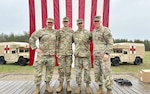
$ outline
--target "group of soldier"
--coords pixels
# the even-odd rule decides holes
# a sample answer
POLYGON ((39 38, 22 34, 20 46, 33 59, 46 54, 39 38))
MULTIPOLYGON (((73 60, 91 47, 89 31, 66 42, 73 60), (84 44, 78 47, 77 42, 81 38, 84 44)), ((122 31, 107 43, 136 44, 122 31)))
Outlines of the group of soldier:
POLYGON ((36 84, 36 88, 34 92, 34 94, 39 94, 40 92, 40 85, 42 78, 42 70, 44 65, 46 67, 45 78, 46 87, 46 91, 50 93, 52 92, 52 88, 50 87, 49 82, 51 81, 55 64, 55 60, 54 55, 58 55, 58 62, 59 64, 58 69, 59 77, 58 79, 60 83, 56 90, 58 92, 59 92, 63 89, 63 85, 64 77, 67 81, 66 86, 67 92, 71 92, 70 79, 71 81, 71 74, 72 56, 73 52, 72 47, 72 43, 75 43, 75 50, 74 54, 75 58, 76 82, 78 86, 75 90, 75 94, 80 94, 81 90, 82 74, 82 69, 84 65, 84 81, 86 84, 86 94, 91 94, 90 86, 89 85, 91 81, 90 72, 90 50, 89 45, 92 40, 94 49, 93 48, 94 62, 95 82, 100 86, 95 94, 104 94, 103 86, 105 86, 107 90, 107 94, 112 94, 112 86, 111 69, 111 65, 109 55, 111 53, 113 42, 112 36, 109 29, 108 28, 101 25, 101 16, 95 16, 93 21, 95 26, 95 29, 90 33, 88 30, 84 29, 84 23, 83 19, 78 19, 77 22, 78 29, 74 32, 70 27, 69 29, 69 18, 64 16, 63 21, 63 26, 64 27, 59 30, 55 30, 53 29, 54 21, 52 18, 47 18, 46 23, 46 27, 33 33, 32 34, 29 40, 29 41, 31 48, 37 52, 37 57, 33 65, 33 66, 35 70, 35 76, 34 83, 36 84), (38 40, 39 40, 39 44, 37 47, 36 42, 38 40))

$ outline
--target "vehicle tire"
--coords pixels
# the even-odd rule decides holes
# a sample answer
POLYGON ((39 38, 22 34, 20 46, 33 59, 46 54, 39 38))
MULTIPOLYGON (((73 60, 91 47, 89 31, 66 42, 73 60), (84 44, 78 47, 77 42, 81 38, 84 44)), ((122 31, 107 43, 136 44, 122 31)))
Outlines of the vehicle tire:
POLYGON ((143 61, 139 58, 136 58, 134 62, 134 65, 140 65, 142 62, 143 61))
POLYGON ((6 62, 3 56, 1 57, 0 58, 0 64, 6 64, 6 62))
POLYGON ((114 58, 112 61, 112 65, 114 66, 118 66, 119 64, 119 59, 118 58, 114 58))
POLYGON ((27 62, 25 61, 27 60, 22 57, 20 57, 18 61, 18 64, 21 66, 25 66, 27 62))

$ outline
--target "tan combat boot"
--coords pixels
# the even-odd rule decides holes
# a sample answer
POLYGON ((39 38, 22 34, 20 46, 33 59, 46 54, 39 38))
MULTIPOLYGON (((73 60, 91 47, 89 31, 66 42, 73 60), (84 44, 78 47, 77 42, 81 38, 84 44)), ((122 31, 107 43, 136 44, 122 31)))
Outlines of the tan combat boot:
POLYGON ((80 94, 81 90, 81 85, 79 84, 75 91, 75 94, 80 94))
POLYGON ((36 88, 34 92, 32 93, 35 94, 40 94, 40 85, 36 85, 36 88))
POLYGON ((100 85, 98 91, 94 94, 104 94, 103 87, 101 86, 100 85))
POLYGON ((52 93, 52 90, 49 84, 49 83, 46 82, 46 92, 51 93, 52 93))
POLYGON ((60 83, 56 90, 58 92, 62 91, 63 85, 63 83, 61 81, 60 83))
POLYGON ((91 92, 89 84, 87 82, 86 87, 86 94, 91 94, 91 92))
POLYGON ((71 92, 71 90, 70 81, 67 81, 67 92, 71 92))
POLYGON ((107 94, 112 94, 112 89, 107 89, 107 94))

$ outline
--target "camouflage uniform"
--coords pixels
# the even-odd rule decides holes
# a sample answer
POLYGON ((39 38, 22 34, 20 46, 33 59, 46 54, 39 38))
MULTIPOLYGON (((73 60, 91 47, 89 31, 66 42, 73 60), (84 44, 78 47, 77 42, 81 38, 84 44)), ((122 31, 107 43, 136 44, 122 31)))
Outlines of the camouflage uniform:
POLYGON ((77 84, 81 84, 82 80, 82 63, 84 66, 84 82, 89 83, 90 83, 91 80, 90 75, 90 60, 89 56, 90 58, 89 43, 91 39, 91 35, 90 32, 85 29, 82 30, 78 30, 75 32, 74 33, 73 38, 74 36, 75 48, 75 54, 74 52, 75 60, 76 74, 76 78, 77 84))
POLYGON ((62 82, 64 81, 64 77, 66 77, 66 80, 69 81, 71 77, 70 78, 71 74, 71 70, 72 58, 73 51, 72 50, 73 37, 73 33, 74 31, 70 28, 64 28, 64 27, 58 31, 58 38, 57 40, 58 44, 57 42, 58 46, 58 60, 59 64, 58 68, 59 76, 59 81, 62 82))
POLYGON ((78 85, 78 86, 75 90, 75 94, 79 94, 81 93, 81 89, 82 75, 82 64, 84 67, 84 81, 86 84, 86 94, 91 94, 90 86, 89 85, 91 80, 90 73, 90 57, 89 59, 90 55, 89 45, 91 38, 91 33, 85 29, 84 30, 84 26, 83 19, 78 19, 77 21, 78 29, 75 33, 74 31, 73 37, 75 44, 75 53, 74 51, 75 60, 76 76, 76 81, 78 85))
POLYGON ((46 66, 45 81, 46 82, 50 82, 51 78, 52 78, 53 70, 55 63, 54 54, 55 56, 56 40, 56 31, 54 30, 50 31, 48 28, 44 28, 42 29, 37 31, 33 33, 29 40, 30 45, 32 49, 36 49, 37 48, 36 44, 36 40, 39 40, 39 49, 42 50, 42 54, 38 54, 33 66, 35 69, 35 77, 34 81, 36 85, 40 84, 41 82, 42 76, 42 72, 43 66, 46 66))
POLYGON ((100 27, 93 30, 92 34, 92 38, 94 49, 93 48, 94 62, 94 66, 95 76, 95 80, 98 84, 99 85, 101 86, 103 83, 103 75, 104 77, 104 83, 107 89, 112 89, 111 83, 112 85, 111 70, 111 66, 110 59, 104 62, 102 58, 103 58, 104 54, 110 54, 111 51, 113 46, 113 41, 112 36, 109 29, 107 27, 101 26, 100 27))

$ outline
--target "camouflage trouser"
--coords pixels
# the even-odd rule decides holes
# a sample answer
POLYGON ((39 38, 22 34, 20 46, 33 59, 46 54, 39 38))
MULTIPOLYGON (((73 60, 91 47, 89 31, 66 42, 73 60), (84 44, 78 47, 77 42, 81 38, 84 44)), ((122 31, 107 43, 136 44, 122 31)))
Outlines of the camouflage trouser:
POLYGON ((70 81, 71 77, 70 78, 71 74, 71 69, 72 59, 72 55, 67 55, 69 56, 58 56, 58 60, 59 66, 58 67, 59 79, 57 79, 61 82, 65 81, 64 80, 64 77, 66 77, 66 81, 70 81))
POLYGON ((111 69, 111 65, 110 60, 109 60, 105 62, 103 62, 102 58, 98 57, 95 57, 94 60, 94 65, 95 79, 95 83, 96 81, 98 85, 102 85, 103 84, 103 80, 104 82, 104 84, 106 88, 111 89, 112 89, 112 80, 111 69), (104 77, 104 80, 103 79, 104 77))
POLYGON ((47 56, 49 55, 45 56, 39 56, 37 55, 36 61, 35 61, 33 66, 35 70, 35 76, 34 83, 37 85, 41 83, 42 77, 42 72, 44 65, 46 67, 45 74, 45 82, 47 82, 51 81, 51 80, 53 73, 53 69, 55 65, 55 61, 54 56, 47 56))
POLYGON ((82 80, 82 68, 84 65, 84 82, 89 83, 90 83, 91 79, 90 74, 90 59, 87 57, 75 57, 75 61, 76 75, 76 80, 77 84, 81 84, 82 80), (83 66, 82 67, 82 65, 83 65, 83 66))

